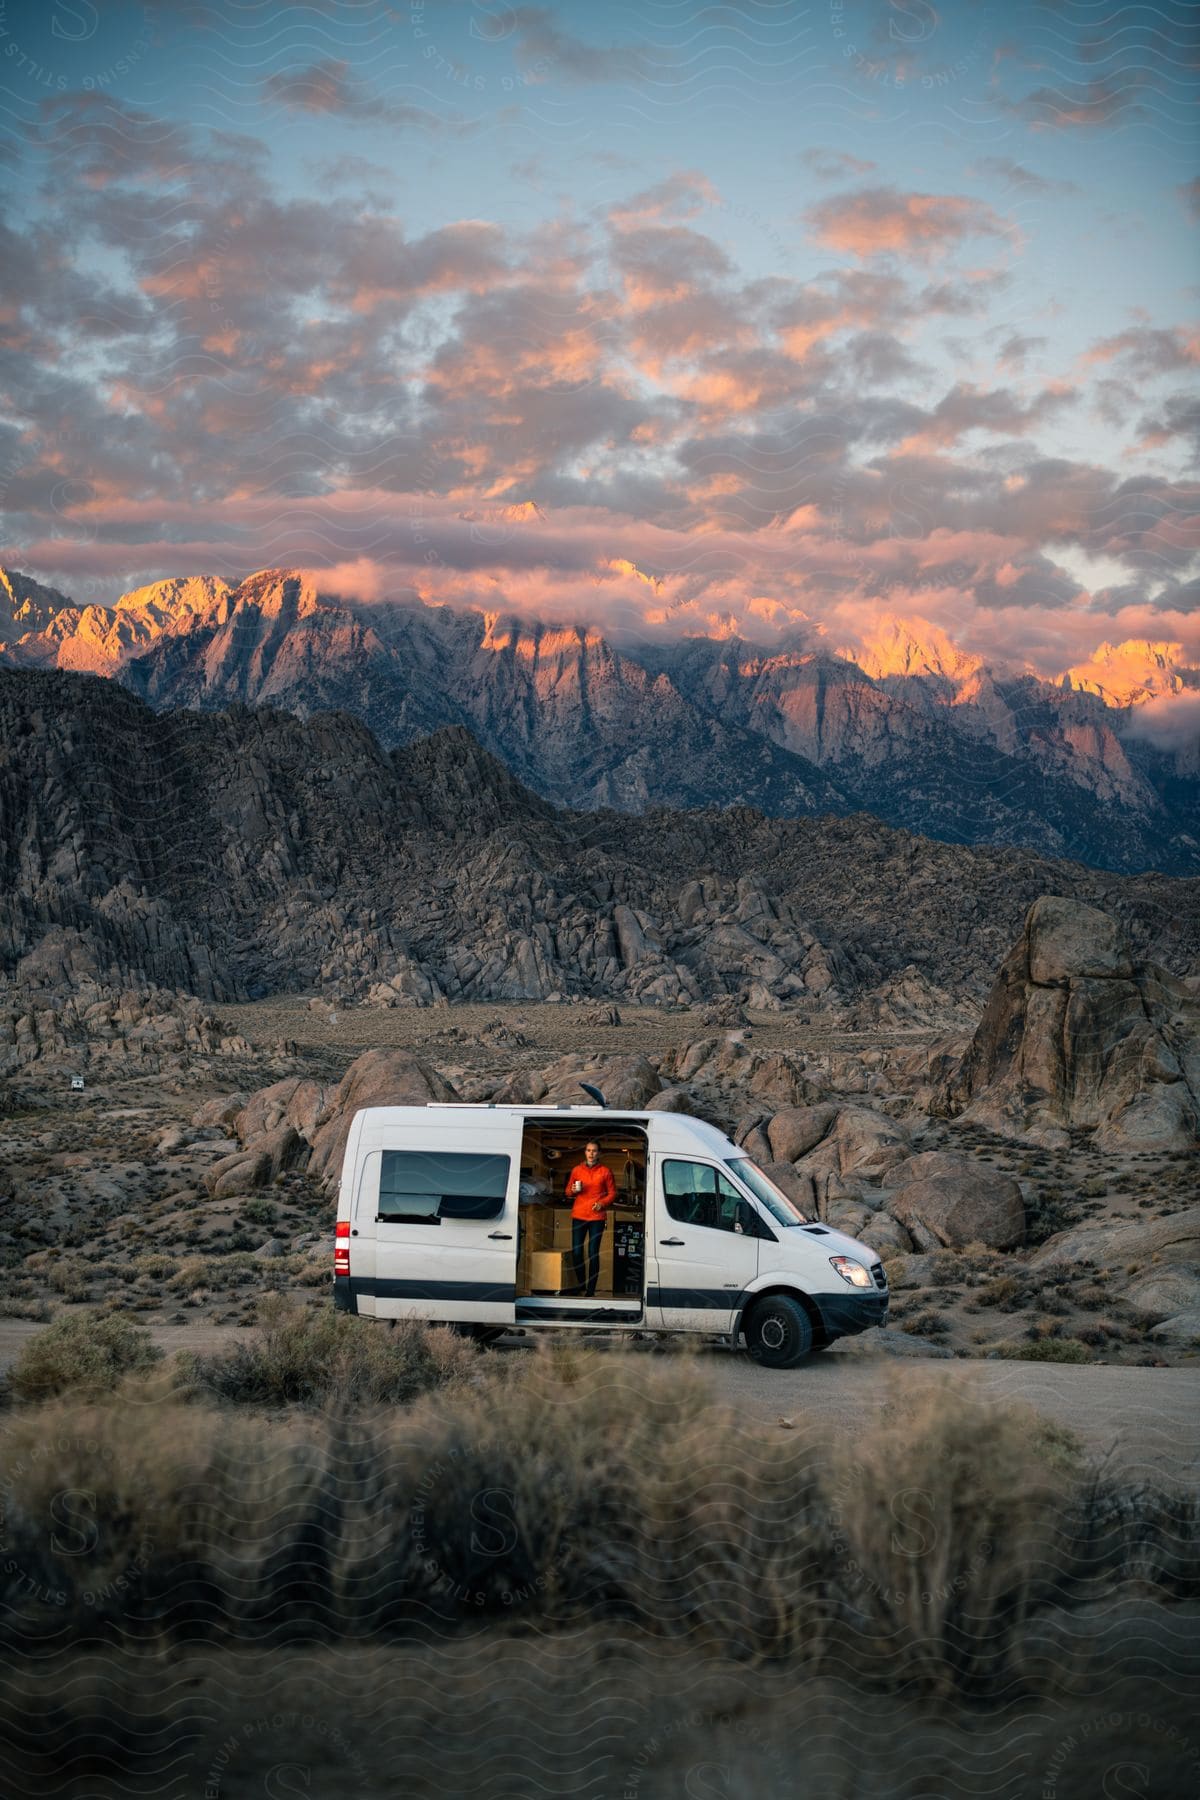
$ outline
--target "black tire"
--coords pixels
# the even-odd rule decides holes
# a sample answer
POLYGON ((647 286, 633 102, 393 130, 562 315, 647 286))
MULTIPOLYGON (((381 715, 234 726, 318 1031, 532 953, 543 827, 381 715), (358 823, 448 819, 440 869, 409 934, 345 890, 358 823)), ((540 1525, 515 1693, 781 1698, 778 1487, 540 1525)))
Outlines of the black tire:
POLYGON ((791 1369, 803 1361, 813 1348, 813 1330, 811 1321, 801 1305, 787 1295, 772 1295, 757 1303, 746 1322, 745 1333, 749 1353, 761 1366, 777 1369, 791 1369))

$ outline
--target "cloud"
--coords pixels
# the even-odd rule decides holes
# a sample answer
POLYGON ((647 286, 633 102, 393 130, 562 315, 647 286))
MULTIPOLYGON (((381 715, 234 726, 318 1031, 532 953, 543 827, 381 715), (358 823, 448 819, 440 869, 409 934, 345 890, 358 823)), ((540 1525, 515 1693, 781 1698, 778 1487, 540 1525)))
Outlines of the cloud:
POLYGON ((1137 708, 1124 728, 1122 736, 1148 742, 1158 749, 1166 752, 1191 751, 1194 758, 1200 741, 1200 693, 1186 692, 1154 697, 1137 708))
POLYGON ((1100 343, 1070 381, 938 378, 931 341, 948 318, 973 367, 1016 366, 1046 346, 1026 334, 1007 270, 928 266, 978 235, 994 239, 1008 228, 976 200, 867 187, 816 212, 823 267, 750 275, 703 224, 726 203, 699 169, 629 176, 625 196, 580 214, 567 206, 533 229, 438 214, 428 230, 405 228, 384 170, 350 161, 337 192, 280 193, 261 144, 178 125, 104 100, 69 97, 44 109, 36 151, 47 167, 44 220, 0 222, 4 283, 0 492, 10 560, 62 585, 138 583, 168 573, 303 564, 373 601, 416 596, 665 634, 728 628, 768 641, 818 620, 840 636, 884 607, 919 612, 974 646, 1053 669, 1091 649, 1099 611, 1136 636, 1150 618, 1194 620, 1198 495, 1187 483, 1047 451, 1048 435, 1076 402, 1104 400, 1142 425, 1147 450, 1195 426, 1184 392, 1153 402, 1140 389, 1146 372, 1191 368, 1187 338, 1146 320, 1100 343), (1079 570, 1086 556, 1109 559, 1098 594, 1079 570))
POLYGON ((1011 228, 985 203, 962 196, 902 192, 890 187, 874 187, 832 197, 815 205, 804 216, 816 240, 831 249, 866 259, 881 255, 902 255, 925 263, 948 253, 974 237, 1009 237, 1011 228))
POLYGON ((1082 356, 1085 366, 1117 360, 1132 378, 1147 378, 1162 374, 1176 373, 1196 366, 1200 361, 1200 330, 1186 330, 1180 327, 1153 327, 1139 324, 1094 343, 1082 356))
POLYGON ((1115 72, 1083 82, 1065 82, 1063 88, 1041 87, 1008 104, 1007 109, 1030 124, 1036 130, 1093 130, 1117 123, 1143 118, 1147 115, 1146 98, 1156 102, 1156 96, 1142 72, 1132 68, 1129 72, 1115 72))
POLYGON ((261 84, 263 98, 288 110, 313 115, 332 115, 358 122, 380 123, 399 128, 414 128, 434 132, 449 130, 461 133, 476 126, 460 117, 444 118, 428 109, 388 100, 354 78, 346 61, 327 57, 295 70, 272 73, 261 84))
POLYGON ((818 180, 837 181, 874 172, 878 164, 835 149, 811 148, 801 153, 800 161, 818 180))
POLYGON ((1188 216, 1195 222, 1200 222, 1200 177, 1196 177, 1174 189, 1181 201, 1188 216))
POLYGON ((1144 449, 1158 448, 1167 444, 1174 438, 1180 438, 1190 446, 1196 457, 1200 459, 1200 398, 1191 393, 1178 393, 1166 397, 1156 412, 1144 414, 1137 424, 1139 445, 1144 449))
POLYGON ((979 430, 1008 436, 1025 435, 1075 401, 1075 392, 1063 386, 1045 388, 1026 403, 1010 388, 984 390, 957 382, 937 403, 908 441, 909 448, 930 448, 952 444, 971 431, 979 430))
POLYGON ((986 156, 976 159, 969 170, 970 174, 998 180, 1028 194, 1078 192, 1076 184, 1068 180, 1048 178, 1012 159, 998 156, 986 156))
POLYGON ((701 173, 689 170, 675 173, 629 199, 608 207, 605 216, 613 229, 624 232, 669 220, 677 222, 694 218, 707 208, 721 205, 721 197, 711 181, 701 173))
POLYGON ((1043 349, 1047 346, 1049 340, 1045 337, 1012 332, 1005 339, 998 348, 997 355, 999 364, 1002 369, 1014 372, 1021 370, 1030 354, 1043 349))
POLYGON ((550 9, 531 6, 508 8, 482 28, 481 35, 490 42, 512 35, 519 65, 528 74, 540 79, 552 74, 561 82, 577 84, 642 82, 665 78, 674 65, 673 59, 661 47, 640 43, 605 47, 591 45, 563 28, 550 9))

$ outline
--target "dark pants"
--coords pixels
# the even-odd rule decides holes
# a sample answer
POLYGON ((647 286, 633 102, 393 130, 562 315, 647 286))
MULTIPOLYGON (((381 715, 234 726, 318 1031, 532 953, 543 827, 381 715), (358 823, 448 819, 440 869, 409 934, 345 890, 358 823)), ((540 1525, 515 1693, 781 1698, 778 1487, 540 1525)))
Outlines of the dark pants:
POLYGON ((601 1241, 605 1226, 605 1220, 590 1221, 572 1218, 572 1255, 576 1288, 583 1288, 585 1279, 584 1252, 585 1238, 587 1242, 588 1259, 586 1293, 594 1296, 598 1282, 601 1241))

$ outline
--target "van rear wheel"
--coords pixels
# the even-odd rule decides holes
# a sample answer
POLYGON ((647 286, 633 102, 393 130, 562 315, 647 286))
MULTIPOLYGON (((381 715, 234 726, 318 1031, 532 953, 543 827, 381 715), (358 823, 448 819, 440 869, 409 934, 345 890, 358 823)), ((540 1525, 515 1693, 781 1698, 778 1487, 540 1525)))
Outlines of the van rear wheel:
POLYGON ((792 1368, 801 1362, 813 1348, 813 1332, 811 1322, 800 1304, 786 1295, 771 1295, 755 1306, 744 1328, 750 1355, 763 1366, 778 1369, 792 1368))

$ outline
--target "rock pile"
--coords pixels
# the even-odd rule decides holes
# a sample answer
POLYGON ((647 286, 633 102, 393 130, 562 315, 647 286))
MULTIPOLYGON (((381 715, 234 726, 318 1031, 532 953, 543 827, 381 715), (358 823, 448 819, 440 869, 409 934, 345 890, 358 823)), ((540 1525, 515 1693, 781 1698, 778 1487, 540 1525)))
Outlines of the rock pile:
POLYGON ((231 1033, 196 999, 158 988, 113 989, 88 977, 70 990, 14 984, 0 985, 0 1077, 37 1063, 41 1069, 92 1070, 110 1076, 158 1072, 216 1055, 251 1055, 251 1045, 242 1037, 231 1033))
POLYGON ((205 1179, 210 1192, 218 1198, 266 1186, 287 1169, 306 1168, 331 1190, 335 1189, 353 1115, 369 1106, 414 1105, 457 1099, 456 1089, 431 1066, 406 1051, 381 1049, 366 1052, 352 1063, 340 1083, 329 1087, 302 1078, 285 1079, 259 1091, 233 1112, 228 1103, 209 1104, 196 1114, 193 1124, 229 1123, 239 1140, 240 1148, 211 1165, 205 1179))

